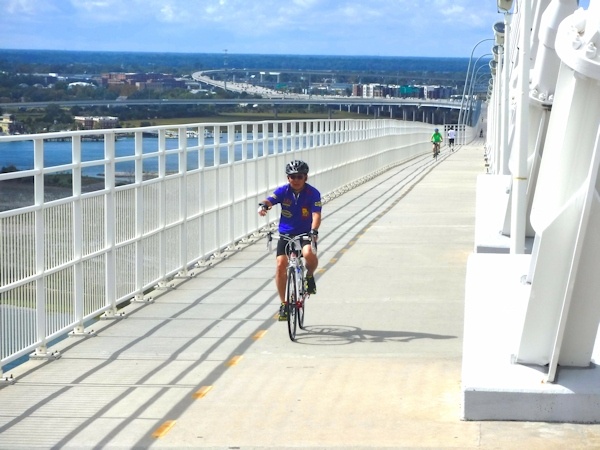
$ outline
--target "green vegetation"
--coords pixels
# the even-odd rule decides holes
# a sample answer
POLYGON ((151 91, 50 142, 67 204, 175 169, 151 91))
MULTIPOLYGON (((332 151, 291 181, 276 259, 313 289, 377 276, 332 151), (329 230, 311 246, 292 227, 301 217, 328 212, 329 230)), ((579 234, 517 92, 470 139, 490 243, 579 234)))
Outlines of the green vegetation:
MULTIPOLYGON (((11 113, 23 125, 24 133, 34 133, 77 129, 74 116, 117 116, 123 128, 176 123, 211 122, 225 122, 241 120, 300 119, 335 117, 358 117, 322 107, 312 106, 278 107, 276 112, 268 105, 245 109, 233 106, 185 105, 162 104, 143 106, 98 106, 63 108, 53 105, 43 108, 2 108, 2 103, 96 100, 111 101, 121 97, 132 99, 169 99, 245 98, 250 104, 253 97, 247 93, 237 94, 214 88, 209 91, 178 88, 139 88, 132 84, 102 84, 101 73, 123 73, 162 74, 169 77, 191 81, 191 74, 196 71, 224 67, 224 54, 210 54, 81 52, 0 50, 0 113, 11 113)), ((350 95, 348 85, 354 83, 375 83, 399 85, 416 83, 425 84, 438 83, 456 87, 463 79, 468 60, 457 58, 416 58, 305 56, 299 55, 238 55, 228 54, 227 59, 228 71, 215 72, 213 77, 258 82, 257 69, 280 72, 276 81, 278 88, 291 92, 318 91, 320 85, 346 84, 346 95, 350 95)), ((273 76, 267 73, 271 83, 275 83, 273 76)))

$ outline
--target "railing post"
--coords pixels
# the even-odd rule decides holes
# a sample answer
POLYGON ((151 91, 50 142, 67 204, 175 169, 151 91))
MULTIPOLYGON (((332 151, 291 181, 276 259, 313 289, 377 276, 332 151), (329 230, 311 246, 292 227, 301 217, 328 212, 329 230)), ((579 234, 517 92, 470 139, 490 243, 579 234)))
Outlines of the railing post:
POLYGON ((135 223, 135 287, 136 285, 135 299, 140 302, 143 298, 144 272, 144 247, 143 242, 145 201, 143 179, 143 133, 138 131, 134 135, 134 153, 136 157, 134 164, 134 174, 135 184, 134 193, 135 203, 134 207, 135 223))
POLYGON ((187 128, 183 127, 179 129, 178 143, 179 142, 178 164, 179 168, 179 216, 178 221, 181 223, 179 245, 179 256, 180 276, 187 276, 188 272, 187 262, 188 236, 187 201, 187 171, 188 147, 187 128))
POLYGON ((45 220, 44 197, 44 176, 43 172, 44 162, 44 142, 41 138, 34 141, 34 168, 36 172, 34 176, 34 192, 35 214, 35 267, 36 279, 35 288, 37 328, 37 341, 41 343, 36 349, 34 355, 41 357, 47 356, 45 292, 45 220))
POLYGON ((81 197, 82 191, 81 172, 81 136, 73 136, 72 143, 72 159, 75 165, 72 174, 73 213, 73 238, 74 282, 74 289, 73 296, 75 305, 75 319, 77 323, 72 333, 74 335, 82 335, 84 332, 84 325, 83 321, 84 309, 83 301, 84 299, 84 278, 82 258, 83 254, 83 223, 82 202, 81 197))
POLYGON ((105 235, 106 257, 105 265, 106 269, 105 274, 105 285, 106 305, 108 308, 103 317, 105 319, 110 319, 117 318, 117 307, 116 303, 117 279, 121 277, 117 274, 116 259, 116 219, 115 196, 115 138, 114 133, 106 133, 104 136, 105 166, 105 225, 105 235))

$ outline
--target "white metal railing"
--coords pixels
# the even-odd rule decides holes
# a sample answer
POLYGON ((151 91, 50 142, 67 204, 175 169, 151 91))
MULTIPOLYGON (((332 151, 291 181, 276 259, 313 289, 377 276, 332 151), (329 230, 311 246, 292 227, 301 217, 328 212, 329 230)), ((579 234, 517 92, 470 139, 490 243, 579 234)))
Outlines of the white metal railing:
POLYGON ((430 151, 431 125, 389 120, 323 120, 248 122, 66 132, 0 137, 0 166, 20 160, 18 171, 0 174, 0 368, 34 351, 34 355, 46 357, 48 342, 69 332, 83 333, 84 323, 101 315, 115 315, 119 306, 177 275, 185 275, 190 268, 259 231, 261 221, 256 213, 256 204, 285 179, 284 165, 294 158, 308 161, 311 181, 326 197, 359 180, 380 172, 408 158, 430 151))

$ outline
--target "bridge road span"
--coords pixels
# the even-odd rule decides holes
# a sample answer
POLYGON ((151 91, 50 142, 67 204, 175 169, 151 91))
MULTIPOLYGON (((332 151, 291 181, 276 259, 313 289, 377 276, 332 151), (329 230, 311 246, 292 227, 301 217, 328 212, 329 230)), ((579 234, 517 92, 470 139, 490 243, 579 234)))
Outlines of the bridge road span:
POLYGON ((600 439, 597 427, 582 425, 460 422, 460 379, 464 285, 467 257, 473 248, 475 180, 483 168, 481 147, 466 146, 434 163, 428 154, 387 172, 325 203, 320 245, 320 271, 317 275, 318 294, 309 300, 306 319, 308 330, 300 334, 297 344, 289 341, 285 324, 275 321, 278 301, 273 281, 274 255, 266 253, 264 238, 200 269, 190 279, 177 279, 150 303, 126 306, 127 319, 93 324, 96 336, 83 340, 73 337, 58 344, 63 357, 53 362, 30 361, 19 368, 17 382, 0 390, 0 448, 279 448, 292 446, 298 448, 418 448, 543 448, 562 448, 600 439))

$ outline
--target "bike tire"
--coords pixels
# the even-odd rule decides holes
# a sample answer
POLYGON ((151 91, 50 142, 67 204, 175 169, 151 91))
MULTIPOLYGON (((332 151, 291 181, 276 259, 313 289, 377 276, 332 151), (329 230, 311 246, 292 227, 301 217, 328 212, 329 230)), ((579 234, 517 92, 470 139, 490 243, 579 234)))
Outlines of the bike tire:
POLYGON ((298 322, 297 313, 297 297, 298 293, 297 291, 296 274, 293 269, 288 271, 286 293, 286 298, 287 318, 289 338, 294 342, 296 338, 296 331, 298 322))

